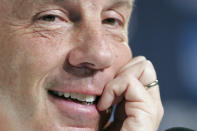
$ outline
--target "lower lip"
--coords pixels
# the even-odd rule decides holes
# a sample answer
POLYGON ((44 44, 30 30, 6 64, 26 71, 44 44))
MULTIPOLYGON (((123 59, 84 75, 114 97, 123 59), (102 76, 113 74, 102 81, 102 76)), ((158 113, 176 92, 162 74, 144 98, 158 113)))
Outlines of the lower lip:
POLYGON ((62 113, 65 118, 68 114, 70 115, 72 114, 74 119, 74 116, 79 117, 83 117, 89 120, 95 119, 97 118, 98 120, 99 114, 95 104, 89 105, 82 104, 74 102, 70 100, 65 100, 54 96, 50 94, 49 95, 49 99, 50 99, 52 103, 54 103, 57 107, 62 113))

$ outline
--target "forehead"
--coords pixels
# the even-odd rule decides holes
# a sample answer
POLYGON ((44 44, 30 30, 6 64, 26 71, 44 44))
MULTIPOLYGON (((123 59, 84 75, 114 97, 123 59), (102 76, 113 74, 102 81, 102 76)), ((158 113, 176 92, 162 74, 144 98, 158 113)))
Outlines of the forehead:
MULTIPOLYGON (((32 16, 30 15, 34 13, 38 10, 42 10, 42 8, 53 5, 57 5, 64 8, 69 8, 78 9, 82 8, 87 9, 92 8, 92 12, 93 11, 98 8, 103 10, 104 9, 110 8, 113 6, 114 8, 114 6, 118 8, 121 7, 123 12, 131 12, 132 8, 133 0, 10 0, 11 3, 12 1, 12 5, 13 5, 11 10, 12 14, 16 14, 14 15, 21 18, 21 19, 27 17, 32 16)), ((1 1, 3 0, 0 0, 1 1)))
MULTIPOLYGON (((26 5, 30 5, 32 6, 36 4, 51 3, 63 3, 61 4, 65 3, 64 4, 70 3, 74 4, 87 3, 94 4, 94 6, 97 6, 109 4, 117 3, 126 5, 131 8, 132 6, 132 4, 134 0, 10 0, 15 2, 11 2, 15 4, 13 5, 20 5, 20 6, 24 5, 22 6, 26 5)), ((4 1, 5 0, 0 0, 0 1, 4 1)))
POLYGON ((130 4, 134 1, 132 0, 39 0, 42 1, 47 1, 60 2, 80 2, 78 1, 84 2, 88 2, 86 1, 94 3, 99 2, 97 3, 102 2, 106 2, 104 3, 112 2, 110 3, 117 2, 128 2, 126 3, 130 4))

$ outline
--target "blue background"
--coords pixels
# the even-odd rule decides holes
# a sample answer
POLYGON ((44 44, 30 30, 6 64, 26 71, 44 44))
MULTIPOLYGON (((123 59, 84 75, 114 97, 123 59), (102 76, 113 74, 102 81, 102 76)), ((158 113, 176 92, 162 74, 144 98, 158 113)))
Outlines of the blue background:
POLYGON ((133 51, 134 56, 143 55, 148 59, 152 61, 156 69, 160 86, 161 96, 165 110, 165 114, 160 127, 158 131, 162 131, 165 129, 176 126, 183 126, 195 129, 197 129, 197 0, 136 0, 134 7, 134 11, 132 15, 131 24, 129 29, 130 45, 133 51))

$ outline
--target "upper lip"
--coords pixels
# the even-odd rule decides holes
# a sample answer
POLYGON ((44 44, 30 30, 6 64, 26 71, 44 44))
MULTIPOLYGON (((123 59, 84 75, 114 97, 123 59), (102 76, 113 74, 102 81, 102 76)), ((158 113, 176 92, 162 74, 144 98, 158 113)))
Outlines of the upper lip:
POLYGON ((85 99, 86 97, 86 102, 88 102, 87 99, 88 96, 95 97, 95 100, 93 101, 91 101, 95 104, 97 104, 100 98, 102 91, 101 93, 98 89, 97 91, 96 88, 85 88, 81 87, 83 88, 79 87, 82 89, 74 88, 69 88, 62 86, 64 87, 55 87, 52 89, 48 89, 49 93, 50 91, 54 91, 59 92, 64 94, 67 93, 77 94, 84 95, 85 99))
POLYGON ((54 87, 50 89, 47 90, 62 92, 63 93, 73 93, 87 95, 97 96, 101 96, 102 92, 102 91, 97 88, 89 88, 81 87, 77 87, 73 88, 75 87, 71 88, 73 87, 57 86, 59 87, 54 87))
MULTIPOLYGON (((92 74, 95 71, 91 71, 94 69, 91 69, 87 68, 88 71, 90 71, 91 76, 81 77, 71 74, 67 72, 58 72, 58 75, 54 74, 56 75, 48 76, 47 80, 46 81, 46 86, 45 86, 48 90, 57 91, 65 93, 72 93, 88 95, 101 96, 105 85, 109 80, 111 78, 107 75, 102 74, 104 73, 100 73, 98 72, 97 74, 93 75, 92 74)), ((69 70, 69 71, 78 72, 80 71, 75 71, 77 70, 77 67, 68 66, 66 69, 68 70, 68 67, 73 69, 69 70)), ((85 70, 85 74, 84 74, 84 68, 83 70, 81 66, 80 70, 81 71, 82 70, 83 73, 80 74, 83 74, 83 75, 88 74, 89 75, 85 70)))

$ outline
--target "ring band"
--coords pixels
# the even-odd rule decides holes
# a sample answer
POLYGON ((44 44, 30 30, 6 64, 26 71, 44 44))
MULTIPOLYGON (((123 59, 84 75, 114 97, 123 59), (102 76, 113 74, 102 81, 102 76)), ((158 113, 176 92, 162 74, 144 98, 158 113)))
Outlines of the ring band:
POLYGON ((158 85, 158 80, 155 80, 155 81, 147 85, 146 84, 146 88, 150 88, 155 86, 158 85))

